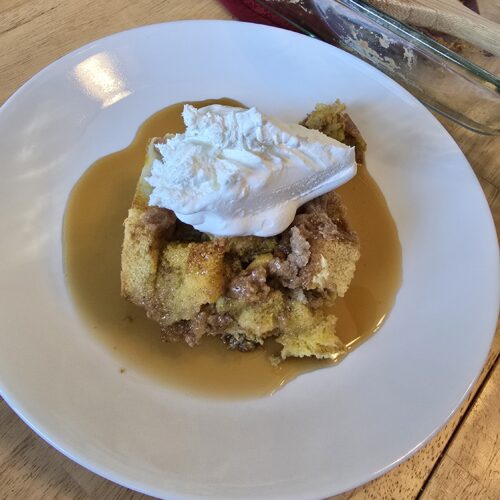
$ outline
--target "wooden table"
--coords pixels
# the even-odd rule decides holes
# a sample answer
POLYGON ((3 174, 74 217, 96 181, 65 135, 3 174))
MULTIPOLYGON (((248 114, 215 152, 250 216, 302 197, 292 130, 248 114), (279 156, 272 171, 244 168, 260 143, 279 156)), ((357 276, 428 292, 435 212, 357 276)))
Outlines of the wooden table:
MULTIPOLYGON (((4 102, 17 88, 43 67, 70 51, 82 45, 111 33, 146 24, 180 19, 231 18, 226 10, 214 0, 80 0, 0 0, 0 103, 4 102)), ((488 360, 478 381, 466 402, 452 419, 431 442, 409 460, 382 477, 362 487, 339 496, 338 499, 390 498, 401 499, 464 499, 469 498, 500 499, 500 334, 498 329, 488 360)), ((29 429, 0 398, 0 498, 124 498, 137 499, 146 497, 116 485, 91 473, 54 450, 29 429)), ((490 138, 473 134, 442 120, 465 154, 477 174, 493 212, 497 229, 500 228, 500 138, 490 138)))

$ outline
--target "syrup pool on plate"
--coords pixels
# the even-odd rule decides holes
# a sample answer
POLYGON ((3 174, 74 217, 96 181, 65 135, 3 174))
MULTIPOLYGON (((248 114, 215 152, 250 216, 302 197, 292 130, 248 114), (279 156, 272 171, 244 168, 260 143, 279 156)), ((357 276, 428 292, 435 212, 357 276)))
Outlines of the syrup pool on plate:
MULTIPOLYGON (((183 391, 222 398, 249 398, 269 395, 302 373, 331 366, 332 362, 313 359, 288 359, 276 366, 269 363, 269 356, 277 348, 273 343, 249 353, 230 351, 218 340, 206 336, 197 348, 190 348, 184 343, 161 343, 159 326, 146 318, 144 310, 131 304, 120 296, 120 257, 124 223, 144 161, 146 146, 150 138, 183 131, 184 126, 181 113, 185 103, 178 103, 157 112, 141 125, 132 143, 124 149, 100 159, 87 169, 73 189, 68 200, 64 221, 64 238, 65 274, 72 297, 88 329, 121 359, 123 377, 131 370, 139 371, 163 383, 183 391)), ((378 330, 393 306, 401 278, 401 249, 396 227, 382 193, 365 167, 360 167, 355 177, 337 190, 347 208, 348 220, 360 239, 361 257, 357 264, 355 275, 347 294, 336 302, 333 313, 338 317, 337 334, 348 347, 350 351, 378 330)), ((190 103, 198 107, 216 103, 237 106, 242 104, 230 99, 219 99, 190 103)))

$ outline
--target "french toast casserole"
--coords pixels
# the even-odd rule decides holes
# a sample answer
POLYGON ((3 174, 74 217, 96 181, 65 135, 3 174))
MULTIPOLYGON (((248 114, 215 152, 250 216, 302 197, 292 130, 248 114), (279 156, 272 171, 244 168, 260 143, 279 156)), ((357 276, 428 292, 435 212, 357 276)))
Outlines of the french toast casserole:
MULTIPOLYGON (((218 237, 201 232, 182 222, 168 209, 149 205, 150 186, 145 180, 149 175, 152 162, 157 154, 156 146, 166 138, 154 138, 149 143, 144 167, 126 220, 122 253, 121 290, 124 297, 145 309, 148 317, 158 323, 165 341, 184 340, 193 347, 206 335, 216 336, 231 349, 250 351, 262 345, 266 339, 272 338, 281 345, 281 358, 311 356, 334 359, 345 353, 346 347, 335 334, 336 318, 331 311, 336 299, 344 296, 353 277, 360 252, 357 236, 350 226, 340 197, 332 191, 308 202, 299 208, 291 225, 283 233, 270 237, 245 236, 235 237, 218 237)), ((344 105, 337 101, 330 105, 319 105, 301 122, 304 127, 321 131, 326 135, 355 148, 357 165, 363 164, 366 145, 358 130, 346 112, 344 105)))

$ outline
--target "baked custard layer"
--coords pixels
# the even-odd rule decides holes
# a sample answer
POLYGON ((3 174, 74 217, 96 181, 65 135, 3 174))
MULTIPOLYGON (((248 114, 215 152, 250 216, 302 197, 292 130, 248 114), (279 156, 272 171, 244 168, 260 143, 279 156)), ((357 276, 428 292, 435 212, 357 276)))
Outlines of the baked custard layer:
MULTIPOLYGON (((335 334, 336 317, 330 312, 336 298, 344 296, 352 279, 360 253, 357 235, 350 229, 344 207, 339 196, 331 192, 305 204, 300 208, 289 228, 275 237, 231 237, 219 238, 200 232, 178 220, 170 210, 148 205, 150 186, 145 180, 157 155, 155 144, 166 139, 157 137, 150 142, 145 163, 125 225, 121 273, 122 295, 137 305, 144 307, 148 316, 159 324, 165 341, 184 340, 193 347, 205 334, 219 337, 228 347, 242 351, 253 350, 271 336, 282 345, 281 358, 311 356, 334 359, 344 354, 347 348, 335 334)), ((346 144, 356 146, 356 161, 362 165, 366 146, 358 130, 340 102, 329 105, 319 105, 301 124, 316 129, 346 144)))

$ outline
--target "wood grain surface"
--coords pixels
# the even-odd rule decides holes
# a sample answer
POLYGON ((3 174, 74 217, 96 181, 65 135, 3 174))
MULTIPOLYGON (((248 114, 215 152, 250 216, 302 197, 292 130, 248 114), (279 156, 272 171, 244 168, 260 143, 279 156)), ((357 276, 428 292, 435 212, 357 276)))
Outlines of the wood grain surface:
MULTIPOLYGON (((498 329, 486 364, 477 382, 460 410, 432 440, 411 458, 380 478, 352 491, 338 496, 337 500, 358 499, 474 499, 500 499, 500 334, 498 329)), ((81 45, 109 34, 141 25, 171 20, 211 18, 228 19, 229 15, 216 0, 87 0, 0 0, 0 103, 4 102, 16 89, 46 65, 81 45)), ((147 497, 112 483, 88 471, 65 457, 48 445, 29 429, 0 398, 0 498, 121 499, 138 499, 147 497)), ((473 134, 442 119, 442 123, 458 143, 477 174, 491 208, 498 232, 500 225, 500 139, 473 134)))

